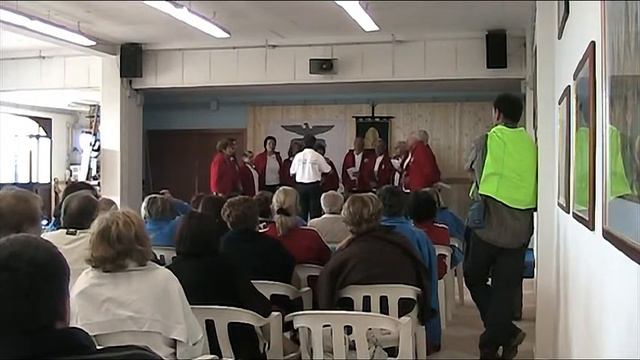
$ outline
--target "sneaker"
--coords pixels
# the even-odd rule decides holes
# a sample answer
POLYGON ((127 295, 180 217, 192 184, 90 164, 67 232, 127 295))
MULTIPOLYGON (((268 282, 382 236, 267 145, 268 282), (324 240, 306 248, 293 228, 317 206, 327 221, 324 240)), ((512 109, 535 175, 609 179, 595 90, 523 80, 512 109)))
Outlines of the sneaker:
POLYGON ((520 330, 519 333, 514 336, 508 345, 503 346, 502 352, 501 359, 514 359, 518 352, 518 348, 523 342, 526 336, 525 332, 520 330))

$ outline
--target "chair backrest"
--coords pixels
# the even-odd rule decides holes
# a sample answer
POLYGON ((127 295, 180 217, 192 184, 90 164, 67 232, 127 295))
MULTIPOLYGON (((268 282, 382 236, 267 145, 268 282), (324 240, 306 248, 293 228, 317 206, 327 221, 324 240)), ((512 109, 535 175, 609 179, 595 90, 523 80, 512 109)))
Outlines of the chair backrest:
POLYGON ((152 247, 153 252, 157 255, 159 259, 164 265, 168 265, 171 264, 173 259, 176 255, 176 253, 175 248, 171 247, 163 247, 156 246, 152 247))
POLYGON ((310 264, 299 264, 295 266, 293 284, 301 288, 309 287, 309 277, 315 277, 319 276, 323 269, 323 267, 321 266, 310 264))
POLYGON ((356 358, 361 359, 370 358, 367 337, 367 331, 371 329, 382 329, 391 332, 390 337, 398 337, 398 359, 406 359, 413 358, 413 330, 411 318, 407 317, 397 319, 384 315, 371 313, 344 311, 304 311, 291 314, 286 317, 286 321, 293 321, 294 328, 299 330, 300 337, 301 353, 303 359, 310 359, 309 346, 310 344, 313 359, 324 359, 323 328, 331 327, 331 346, 334 359, 346 359, 349 345, 345 340, 355 343, 356 358), (348 325, 352 330, 351 334, 345 339, 345 329, 348 325))
POLYGON ((419 288, 407 285, 397 284, 382 284, 380 285, 352 285, 340 290, 339 295, 340 298, 349 298, 354 301, 354 311, 364 311, 363 307, 365 299, 369 296, 371 304, 371 312, 381 314, 381 307, 382 301, 385 297, 388 303, 389 311, 389 316, 396 318, 400 318, 399 311, 399 303, 400 299, 413 299, 416 305, 408 315, 413 319, 417 321, 418 317, 418 303, 421 292, 419 288))
MULTIPOLYGON (((251 311, 239 308, 220 306, 191 306, 192 311, 200 324, 206 333, 206 320, 210 320, 214 321, 217 338, 221 352, 222 358, 235 358, 231 345, 227 326, 231 323, 239 323, 252 325, 258 329, 266 325, 269 325, 269 333, 267 359, 279 359, 283 358, 282 329, 282 317, 280 313, 273 312, 268 318, 264 318, 257 314, 251 311)), ((208 350, 208 341, 206 347, 208 350)))
POLYGON ((451 268, 451 262, 452 250, 450 246, 446 245, 434 245, 434 246, 437 256, 442 255, 446 256, 447 269, 451 268))
POLYGON ((266 297, 271 300, 272 295, 282 295, 287 297, 291 300, 301 298, 302 300, 304 310, 311 310, 312 306, 312 292, 310 288, 306 287, 300 290, 291 285, 278 282, 268 281, 258 281, 256 280, 251 282, 256 288, 259 291, 266 297))

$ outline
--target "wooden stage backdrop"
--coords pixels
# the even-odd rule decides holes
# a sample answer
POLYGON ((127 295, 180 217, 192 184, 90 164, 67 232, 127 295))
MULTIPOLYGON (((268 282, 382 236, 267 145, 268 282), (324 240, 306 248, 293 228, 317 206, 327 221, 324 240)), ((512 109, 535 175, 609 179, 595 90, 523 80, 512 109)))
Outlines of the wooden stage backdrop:
MULTIPOLYGON (((430 143, 436 155, 442 174, 443 179, 452 185, 452 189, 444 192, 445 200, 453 211, 464 218, 468 204, 468 193, 470 182, 464 168, 467 152, 473 140, 491 127, 492 104, 488 102, 422 102, 420 103, 381 103, 376 106, 376 115, 390 115, 395 117, 391 122, 391 148, 395 142, 406 139, 411 131, 425 129, 430 133, 430 143)), ((345 144, 339 149, 328 149, 328 155, 332 157, 339 171, 343 155, 351 146, 355 133, 355 122, 351 116, 370 114, 371 110, 369 104, 345 104, 341 105, 299 105, 251 106, 247 127, 247 147, 257 152, 262 151, 264 137, 281 124, 296 124, 323 125, 329 123, 344 122, 344 131, 334 132, 328 136, 332 137, 333 143, 345 144)), ((286 153, 289 142, 279 144, 279 151, 286 153)))

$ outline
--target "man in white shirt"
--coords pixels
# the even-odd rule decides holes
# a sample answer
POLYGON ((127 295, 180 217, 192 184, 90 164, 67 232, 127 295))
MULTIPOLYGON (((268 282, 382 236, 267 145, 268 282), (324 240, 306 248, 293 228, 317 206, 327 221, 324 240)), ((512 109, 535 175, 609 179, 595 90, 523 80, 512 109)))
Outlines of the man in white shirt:
POLYGON ((331 167, 326 161, 324 157, 314 150, 316 139, 313 135, 305 135, 303 139, 304 150, 296 155, 291 163, 290 174, 294 177, 300 197, 301 217, 306 221, 321 216, 320 198, 322 193, 321 186, 322 173, 330 173, 331 167))
POLYGON ((70 274, 69 288, 71 289, 82 272, 90 267, 85 261, 89 257, 90 241, 90 233, 89 229, 92 223, 98 215, 98 200, 88 191, 81 191, 69 195, 64 201, 62 205, 62 228, 56 231, 43 234, 42 237, 54 244, 63 255, 69 264, 70 274))
POLYGON ((351 235, 346 225, 343 220, 341 213, 344 202, 343 196, 339 193, 335 191, 328 191, 321 196, 321 203, 324 214, 321 218, 314 219, 309 222, 309 227, 315 228, 324 240, 331 248, 335 248, 339 244, 351 235))

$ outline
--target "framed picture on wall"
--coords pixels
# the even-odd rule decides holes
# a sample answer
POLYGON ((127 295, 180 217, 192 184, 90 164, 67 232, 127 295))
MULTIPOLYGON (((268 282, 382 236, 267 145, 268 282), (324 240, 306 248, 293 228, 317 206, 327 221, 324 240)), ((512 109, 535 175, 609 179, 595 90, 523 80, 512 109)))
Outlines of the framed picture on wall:
POLYGON ((569 85, 564 90, 559 100, 558 105, 559 106, 557 130, 558 142, 558 193, 557 202, 558 206, 568 214, 570 213, 570 185, 571 143, 571 86, 569 85))
POLYGON ((557 34, 557 38, 559 41, 562 37, 567 20, 568 20, 570 8, 570 0, 557 0, 557 17, 558 21, 557 34))
POLYGON ((573 170, 573 184, 572 211, 573 217, 590 230, 594 231, 595 207, 595 160, 596 138, 596 113, 595 82, 595 42, 591 40, 573 75, 574 102, 575 106, 572 126, 573 140, 573 155, 571 163, 573 170))
POLYGON ((636 262, 640 264, 640 40, 640 2, 630 2, 602 1, 604 19, 603 48, 603 57, 604 123, 606 127, 603 133, 604 148, 603 165, 603 236, 615 246, 636 262))

